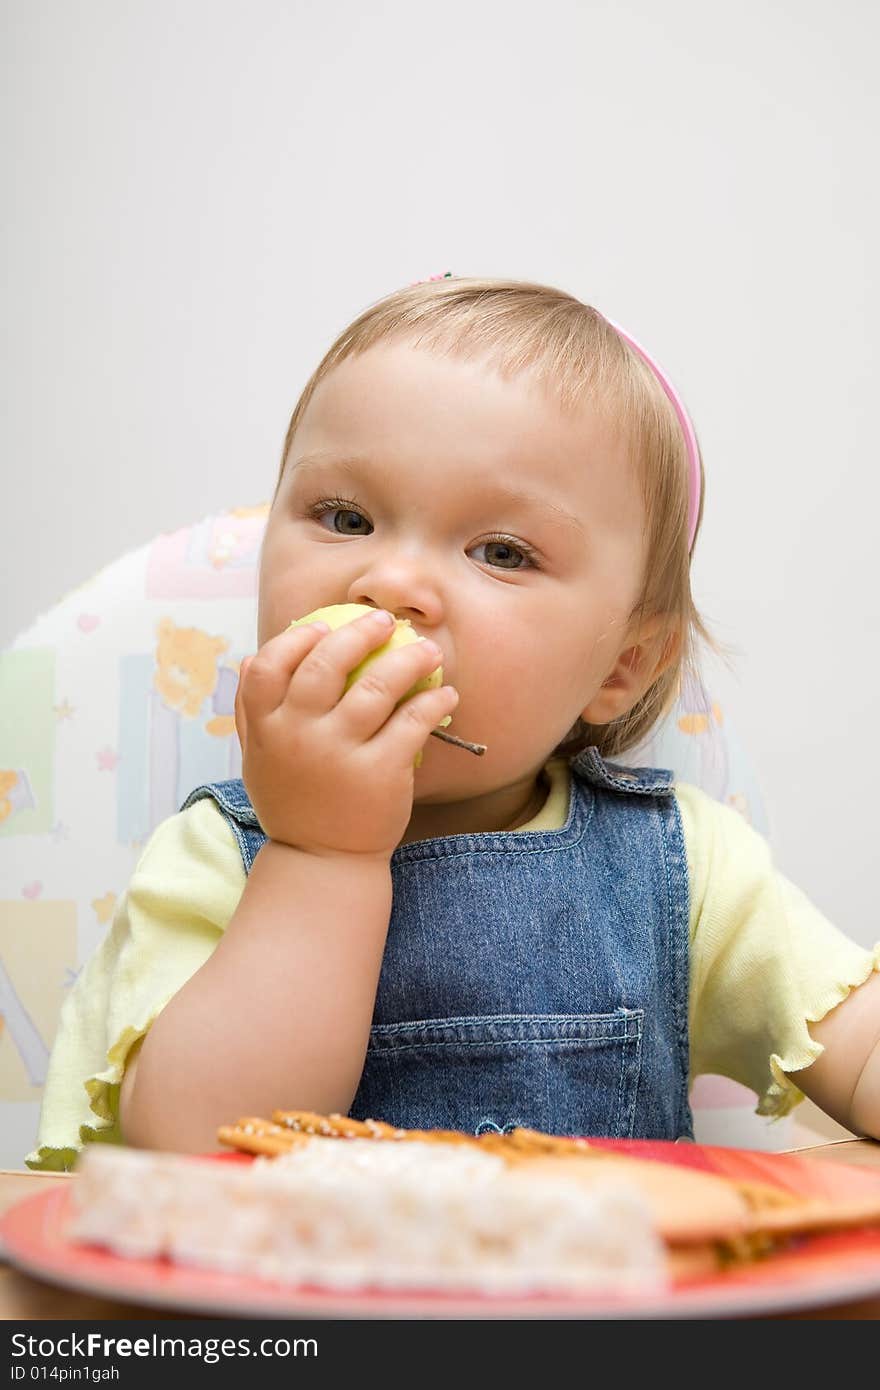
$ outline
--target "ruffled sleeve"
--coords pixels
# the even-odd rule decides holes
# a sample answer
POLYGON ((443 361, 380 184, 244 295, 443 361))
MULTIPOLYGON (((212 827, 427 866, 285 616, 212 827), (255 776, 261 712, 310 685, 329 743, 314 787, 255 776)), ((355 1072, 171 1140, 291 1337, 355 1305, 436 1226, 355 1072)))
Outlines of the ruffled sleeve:
POLYGON ((811 1037, 807 1024, 816 1023, 880 968, 880 942, 869 949, 856 944, 826 919, 797 886, 775 869, 768 842, 735 811, 688 784, 677 784, 676 793, 682 814, 691 884, 690 1046, 692 1079, 704 1072, 726 1076, 753 1090, 758 1098, 756 1114, 782 1118, 805 1097, 789 1075, 809 1066, 825 1049, 811 1037))
POLYGON ((127 889, 118 902, 111 929, 82 970, 63 1007, 44 1089, 37 1146, 24 1160, 31 1169, 67 1171, 86 1142, 121 1142, 118 1118, 119 1090, 130 1049, 147 1031, 166 1004, 211 955, 237 905, 245 886, 245 873, 235 838, 215 803, 207 797, 158 825, 146 846, 127 889))

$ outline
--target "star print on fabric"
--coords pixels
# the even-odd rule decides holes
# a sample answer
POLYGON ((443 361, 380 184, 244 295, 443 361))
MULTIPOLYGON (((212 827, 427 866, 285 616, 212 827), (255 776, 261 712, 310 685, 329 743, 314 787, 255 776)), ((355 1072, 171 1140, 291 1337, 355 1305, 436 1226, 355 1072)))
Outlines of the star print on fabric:
POLYGON ((71 719, 75 712, 75 708, 69 702, 66 698, 58 705, 52 707, 59 723, 60 722, 71 719))
POLYGON ((104 748, 96 754, 98 765, 98 769, 102 771, 115 771, 119 762, 119 758, 115 750, 108 748, 104 748))

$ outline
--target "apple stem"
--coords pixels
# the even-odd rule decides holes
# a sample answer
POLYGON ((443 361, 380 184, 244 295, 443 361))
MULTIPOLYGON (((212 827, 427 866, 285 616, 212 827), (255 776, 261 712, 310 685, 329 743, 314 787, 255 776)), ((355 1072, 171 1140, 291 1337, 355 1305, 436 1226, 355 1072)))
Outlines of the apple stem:
POLYGON ((446 742, 465 749, 479 756, 483 755, 487 750, 487 745, 478 744, 461 739, 440 729, 432 729, 431 734, 446 742))

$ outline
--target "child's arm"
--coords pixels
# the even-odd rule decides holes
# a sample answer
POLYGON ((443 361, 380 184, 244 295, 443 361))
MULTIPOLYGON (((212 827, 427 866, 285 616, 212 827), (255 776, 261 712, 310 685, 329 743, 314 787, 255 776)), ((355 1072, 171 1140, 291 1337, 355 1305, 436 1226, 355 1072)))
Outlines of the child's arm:
POLYGON ((125 1075, 120 1092, 120 1123, 125 1140, 138 1146, 213 1151, 217 1127, 239 1117, 283 1108, 346 1112, 356 1092, 364 1061, 392 902, 390 859, 412 815, 415 756, 455 702, 449 688, 431 689, 406 698, 413 685, 437 666, 440 653, 419 641, 381 654, 346 692, 347 677, 392 631, 373 614, 324 635, 311 626, 284 631, 243 662, 234 716, 242 747, 244 783, 268 841, 257 855, 239 904, 214 952, 160 1012, 125 1075))
POLYGON ((791 1075, 800 1089, 824 1111, 846 1128, 858 1134, 880 1139, 880 973, 875 972, 867 981, 853 991, 819 1023, 810 1025, 810 1035, 826 1049, 809 1067, 791 1075))
POLYGON ((759 1115, 785 1116, 805 1094, 846 1127, 880 1138, 880 978, 880 943, 869 949, 858 945, 831 923, 797 886, 777 870, 768 842, 735 811, 688 783, 676 787, 685 830, 691 886, 691 984, 689 1011, 692 1072, 696 1076, 705 1073, 726 1075, 757 1092, 759 1115))
POLYGON ((264 1115, 279 1107, 347 1113, 357 1089, 365 1056, 391 906, 390 861, 362 856, 317 856, 270 841, 257 855, 239 905, 213 954, 157 1017, 134 1060, 128 1062, 120 1094, 120 1122, 125 1141, 141 1147, 203 1153, 217 1150, 217 1127, 248 1114, 264 1115))

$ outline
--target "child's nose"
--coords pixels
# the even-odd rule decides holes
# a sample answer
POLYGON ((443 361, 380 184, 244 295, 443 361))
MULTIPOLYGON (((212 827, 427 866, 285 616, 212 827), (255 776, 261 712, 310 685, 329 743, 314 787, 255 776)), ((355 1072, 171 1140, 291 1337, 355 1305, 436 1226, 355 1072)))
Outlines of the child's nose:
POLYGON ((352 564, 365 567, 354 570, 347 600, 389 610, 398 619, 409 619, 420 634, 442 625, 449 600, 449 589, 456 582, 453 568, 441 552, 436 539, 426 532, 409 529, 405 534, 398 530, 384 534, 374 544, 372 536, 362 549, 352 547, 352 564))
POLYGON ((442 586, 438 581, 436 569, 432 575, 426 568, 419 569, 410 565, 407 570, 397 567, 362 575, 358 583, 350 587, 346 602, 365 604, 387 610, 398 620, 408 619, 420 636, 441 623, 445 605, 442 586))

